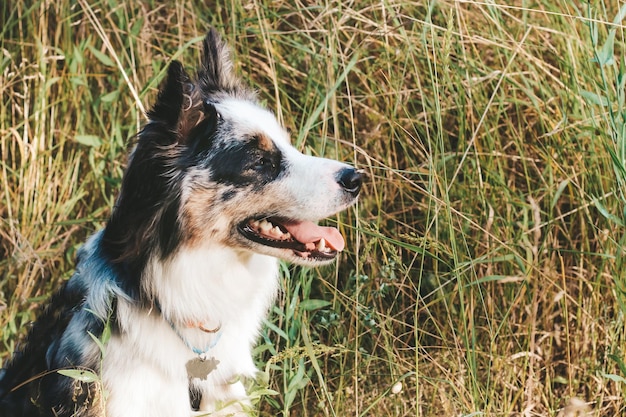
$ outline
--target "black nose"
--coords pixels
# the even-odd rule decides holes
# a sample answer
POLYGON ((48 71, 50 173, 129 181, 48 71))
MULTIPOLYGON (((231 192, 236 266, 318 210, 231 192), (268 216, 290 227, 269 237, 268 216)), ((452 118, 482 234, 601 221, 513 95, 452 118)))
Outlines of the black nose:
POLYGON ((338 172, 338 177, 337 181, 340 186, 347 192, 351 194, 356 197, 358 195, 361 188, 363 178, 363 174, 355 169, 351 168, 345 168, 338 172))

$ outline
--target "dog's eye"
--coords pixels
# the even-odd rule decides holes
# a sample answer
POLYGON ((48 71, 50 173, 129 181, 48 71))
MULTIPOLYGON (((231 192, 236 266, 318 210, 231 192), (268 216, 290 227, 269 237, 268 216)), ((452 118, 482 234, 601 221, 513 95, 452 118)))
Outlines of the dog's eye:
POLYGON ((280 174, 281 170, 280 156, 271 154, 266 154, 262 156, 259 156, 253 166, 254 171, 256 171, 257 175, 265 181, 269 181, 273 180, 280 174))
POLYGON ((269 158, 265 157, 261 157, 257 162, 255 166, 255 169, 260 170, 274 170, 277 168, 277 164, 274 162, 269 158))

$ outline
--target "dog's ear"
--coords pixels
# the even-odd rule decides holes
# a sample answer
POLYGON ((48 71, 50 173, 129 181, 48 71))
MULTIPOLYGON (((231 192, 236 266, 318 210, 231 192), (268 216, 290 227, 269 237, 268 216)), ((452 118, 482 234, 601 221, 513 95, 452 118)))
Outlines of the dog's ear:
POLYGON ((189 84, 190 80, 181 63, 177 61, 173 61, 169 66, 166 80, 162 85, 156 103, 148 113, 148 116, 151 121, 163 123, 176 132, 178 126, 184 99, 184 86, 189 84))
POLYGON ((200 84, 204 93, 208 95, 221 91, 229 93, 238 93, 244 90, 239 79, 235 76, 230 50, 215 29, 211 28, 204 40, 203 45, 203 53, 202 66, 198 74, 200 84))
POLYGON ((184 69, 181 63, 177 61, 172 61, 168 68, 167 78, 163 83, 156 102, 152 109, 148 113, 149 119, 153 122, 164 124, 169 132, 175 134, 174 139, 179 143, 186 143, 191 129, 203 120, 204 116, 202 109, 202 99, 199 90, 194 84, 184 69))

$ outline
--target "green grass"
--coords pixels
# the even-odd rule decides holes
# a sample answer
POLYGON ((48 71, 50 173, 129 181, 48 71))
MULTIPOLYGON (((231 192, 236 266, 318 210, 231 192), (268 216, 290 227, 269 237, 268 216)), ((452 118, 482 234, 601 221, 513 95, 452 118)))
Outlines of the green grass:
POLYGON ((259 341, 257 360, 275 394, 259 389, 261 416, 441 416, 576 415, 576 406, 595 416, 622 415, 626 409, 626 279, 623 250, 626 239, 626 128, 624 34, 618 2, 549 0, 501 2, 463 1, 302 2, 292 1, 214 2, 98 2, 58 0, 1 3, 0 12, 0 360, 6 360, 47 295, 72 273, 74 253, 85 237, 103 225, 113 205, 129 147, 171 59, 180 59, 191 69, 199 61, 200 37, 214 24, 234 48, 236 68, 291 131, 294 143, 302 151, 347 161, 367 171, 368 179, 358 206, 335 218, 349 245, 336 266, 313 271, 284 266, 283 291, 259 341), (390 392, 401 381, 402 392, 390 392))

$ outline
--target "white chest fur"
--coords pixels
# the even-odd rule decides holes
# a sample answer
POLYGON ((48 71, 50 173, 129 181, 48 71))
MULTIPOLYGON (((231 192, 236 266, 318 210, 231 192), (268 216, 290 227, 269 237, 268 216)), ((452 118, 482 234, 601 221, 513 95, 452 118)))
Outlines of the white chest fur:
POLYGON ((188 346, 195 346, 202 350, 210 346, 205 356, 220 362, 203 383, 196 381, 203 391, 203 408, 212 409, 211 399, 222 400, 229 396, 242 397, 241 386, 229 386, 237 376, 253 376, 256 371, 250 352, 258 336, 259 328, 278 289, 278 266, 275 258, 221 248, 213 248, 209 251, 203 250, 183 251, 164 263, 154 261, 150 263, 143 278, 144 288, 159 307, 146 310, 121 299, 118 303, 117 319, 121 330, 109 341, 103 363, 103 377, 106 389, 110 390, 107 408, 110 417, 151 415, 171 417, 189 415, 188 378, 186 364, 198 356, 188 346), (188 323, 200 323, 207 328, 220 327, 219 335, 205 332, 188 323), (168 404, 164 410, 162 404, 168 404))

